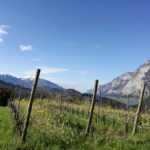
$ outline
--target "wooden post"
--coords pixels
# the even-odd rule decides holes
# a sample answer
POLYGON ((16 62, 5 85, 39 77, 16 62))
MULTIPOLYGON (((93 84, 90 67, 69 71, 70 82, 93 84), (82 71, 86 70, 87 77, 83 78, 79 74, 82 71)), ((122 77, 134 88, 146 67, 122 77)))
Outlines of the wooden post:
POLYGON ((18 103, 17 111, 19 111, 20 104, 21 98, 22 93, 23 85, 21 85, 19 96, 18 103))
POLYGON ((135 115, 134 124, 132 134, 135 135, 137 130, 137 126, 140 114, 141 110, 142 103, 144 95, 144 91, 145 91, 146 84, 145 83, 142 85, 142 89, 141 90, 139 102, 136 114, 135 115))
POLYGON ((29 121, 32 109, 32 106, 35 94, 36 88, 37 86, 40 73, 41 70, 39 69, 38 68, 36 74, 32 89, 31 93, 28 107, 27 111, 26 118, 23 130, 22 137, 22 143, 25 143, 26 142, 27 128, 28 130, 29 121))
POLYGON ((129 120, 129 118, 128 113, 125 117, 125 134, 127 134, 129 129, 128 130, 129 124, 128 126, 129 120))
POLYGON ((113 128, 114 130, 115 126, 116 121, 114 117, 113 118, 113 128))
POLYGON ((102 118, 103 122, 103 125, 107 124, 106 123, 106 117, 104 113, 102 118))
POLYGON ((16 95, 16 87, 14 85, 13 94, 12 92, 13 96, 12 94, 11 106, 12 104, 14 107, 14 103, 16 95))
POLYGON ((95 83, 94 91, 93 92, 93 96, 92 100, 90 113, 89 118, 87 125, 86 132, 84 133, 88 134, 90 130, 92 120, 94 108, 96 100, 96 97, 98 85, 98 80, 96 80, 95 83))

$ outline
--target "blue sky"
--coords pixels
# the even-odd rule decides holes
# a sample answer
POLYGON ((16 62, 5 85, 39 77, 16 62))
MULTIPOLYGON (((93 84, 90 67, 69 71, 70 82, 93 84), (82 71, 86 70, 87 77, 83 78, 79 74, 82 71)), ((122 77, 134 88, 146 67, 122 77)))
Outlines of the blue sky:
POLYGON ((125 72, 133 71, 140 65, 149 59, 150 53, 150 2, 149 0, 127 0, 125 1, 117 0, 41 0, 0 0, 0 52, 1 56, 0 63, 0 73, 9 73, 18 77, 33 76, 37 67, 41 67, 42 71, 41 77, 57 83, 67 88, 75 88, 83 92, 92 87, 95 79, 99 79, 101 85, 110 81, 115 77, 125 72))

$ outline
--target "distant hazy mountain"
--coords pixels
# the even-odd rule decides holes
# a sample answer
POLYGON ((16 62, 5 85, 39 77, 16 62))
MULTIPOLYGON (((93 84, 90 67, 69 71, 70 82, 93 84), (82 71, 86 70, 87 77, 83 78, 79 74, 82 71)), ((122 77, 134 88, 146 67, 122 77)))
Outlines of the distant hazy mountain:
MULTIPOLYGON (((134 96, 138 96, 139 94, 139 89, 141 88, 141 84, 144 82, 147 83, 148 87, 150 87, 150 60, 148 61, 136 69, 135 72, 129 72, 125 73, 120 76, 116 78, 110 82, 99 87, 98 90, 100 94, 100 90, 103 96, 107 96, 122 97, 128 95, 128 94, 134 96)), ((146 90, 148 94, 150 90, 150 88, 147 88, 146 90)), ((92 92, 92 90, 87 91, 90 92, 92 92)))
MULTIPOLYGON (((33 78, 18 78, 8 74, 0 74, 0 81, 5 81, 3 82, 11 83, 15 85, 22 85, 27 88, 30 88, 31 89, 33 81, 33 78)), ((38 87, 45 88, 51 88, 51 89, 53 88, 60 89, 60 86, 54 83, 44 79, 39 79, 38 83, 38 87)))

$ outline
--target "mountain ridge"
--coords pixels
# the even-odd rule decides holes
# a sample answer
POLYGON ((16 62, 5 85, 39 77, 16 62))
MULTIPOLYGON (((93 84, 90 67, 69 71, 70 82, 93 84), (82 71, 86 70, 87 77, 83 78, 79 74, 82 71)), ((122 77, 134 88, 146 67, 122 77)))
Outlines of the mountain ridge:
MULTIPOLYGON (((150 85, 150 60, 148 60, 148 61, 141 65, 134 71, 132 72, 128 72, 124 73, 119 76, 115 78, 111 81, 98 87, 98 93, 102 95, 103 96, 123 97, 126 97, 128 95, 135 97, 139 96, 139 89, 141 88, 141 84, 144 82, 148 84, 146 85, 150 85)), ((91 90, 86 91, 89 93, 93 92, 92 91, 92 88, 91 90)), ((147 92, 150 93, 150 89, 147 88, 147 92)))
MULTIPOLYGON (((33 78, 18 78, 9 74, 0 74, 0 80, 6 82, 6 83, 10 83, 16 85, 23 85, 23 87, 31 89, 32 87, 33 82, 33 78)), ((52 88, 58 89, 62 88, 61 86, 57 85, 57 84, 45 79, 41 79, 41 77, 38 82, 38 87, 43 88, 47 88, 54 89, 52 88)))

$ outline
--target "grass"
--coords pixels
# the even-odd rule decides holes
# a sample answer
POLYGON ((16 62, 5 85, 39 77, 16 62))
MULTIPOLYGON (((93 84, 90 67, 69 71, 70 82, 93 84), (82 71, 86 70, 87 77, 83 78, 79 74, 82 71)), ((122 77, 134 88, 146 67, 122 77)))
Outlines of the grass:
MULTIPOLYGON (((122 110, 110 110, 111 114, 115 114, 118 118, 116 121, 115 126, 112 126, 112 115, 110 119, 106 118, 106 124, 104 124, 101 116, 98 123, 96 121, 96 117, 93 118, 92 126, 97 132, 90 133, 89 136, 84 135, 88 117, 87 113, 81 114, 82 113, 77 114, 76 109, 81 110, 88 110, 89 104, 85 103, 72 104, 68 104, 62 103, 66 108, 62 107, 60 111, 58 102, 45 100, 41 101, 42 100, 35 100, 33 106, 32 114, 29 126, 27 137, 27 142, 21 148, 20 144, 19 137, 16 131, 14 135, 14 124, 11 112, 8 107, 4 108, 0 107, 0 149, 4 150, 7 149, 13 150, 17 149, 36 150, 61 150, 65 149, 72 150, 102 150, 150 150, 150 126, 148 123, 147 126, 149 128, 141 128, 136 136, 131 136, 132 123, 130 123, 130 129, 128 134, 124 134, 124 122, 122 122, 122 116, 127 113, 122 110), (77 123, 80 123, 80 128, 77 128, 77 123), (75 111, 72 111, 73 108, 75 111)), ((22 100, 21 103, 20 113, 22 118, 26 112, 28 101, 26 100, 22 100)), ((109 108, 104 109, 103 113, 106 115, 109 111, 109 108)), ((95 109, 98 110, 98 108, 95 109)))
POLYGON ((18 145, 18 138, 17 134, 14 129, 14 124, 10 108, 6 107, 0 107, 0 149, 3 150, 15 150, 17 145, 18 145))

